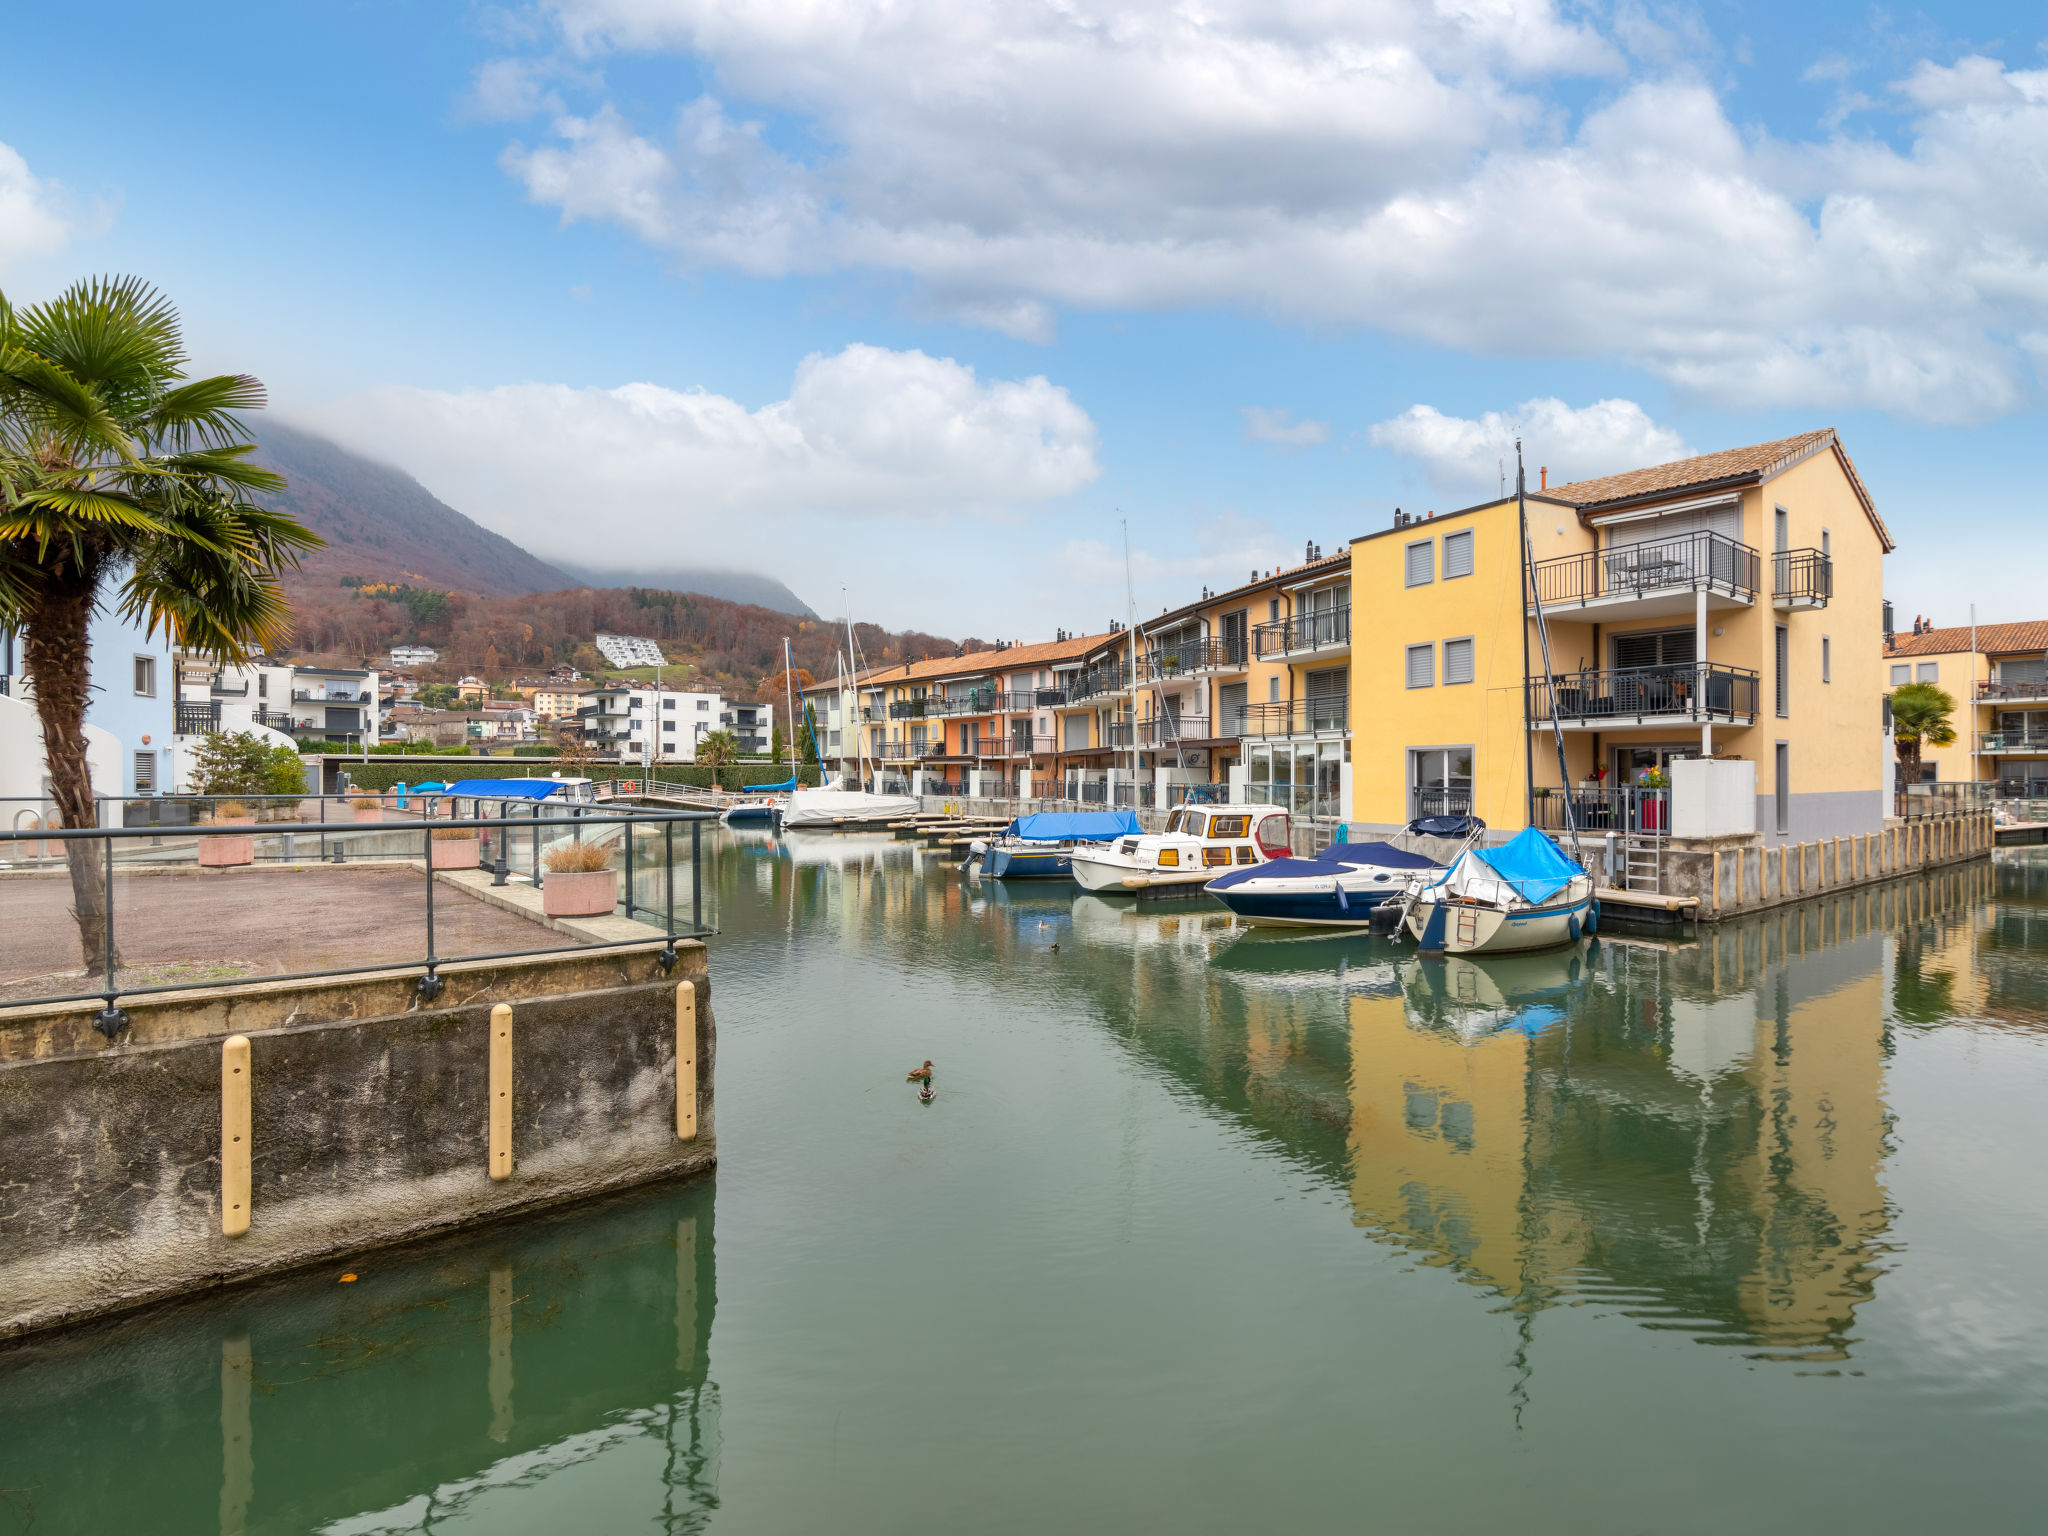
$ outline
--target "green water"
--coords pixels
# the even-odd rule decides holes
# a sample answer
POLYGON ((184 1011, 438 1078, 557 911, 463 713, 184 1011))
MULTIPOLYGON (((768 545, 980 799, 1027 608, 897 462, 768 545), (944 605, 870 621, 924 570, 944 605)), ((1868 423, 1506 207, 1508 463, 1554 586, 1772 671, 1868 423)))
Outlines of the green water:
POLYGON ((411 1252, 198 1302, 102 1332, 0 1355, 0 1532, 1226 1531, 1877 1532, 2037 1527, 2048 1400, 2048 864, 2024 855, 1841 899, 1674 946, 1603 941, 1580 954, 1430 965, 1376 941, 1242 934, 1219 914, 1157 915, 1050 891, 991 891, 886 838, 721 839, 712 878, 720 1166, 717 1177, 411 1252), (932 1057, 939 1098, 921 1108, 903 1071, 932 1057))

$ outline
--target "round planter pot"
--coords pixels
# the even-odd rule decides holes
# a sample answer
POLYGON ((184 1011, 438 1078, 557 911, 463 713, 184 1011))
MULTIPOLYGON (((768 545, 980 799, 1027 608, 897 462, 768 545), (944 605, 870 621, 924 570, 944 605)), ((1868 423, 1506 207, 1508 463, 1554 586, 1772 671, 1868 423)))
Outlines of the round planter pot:
MULTIPOLYGON (((252 835, 208 835, 202 828, 198 841, 198 864, 204 868, 224 868, 251 865, 254 861, 254 839, 252 835)), ((248 826, 249 822, 215 823, 216 826, 248 826)))
POLYGON ((474 869, 479 866, 481 845, 479 838, 445 839, 436 837, 430 840, 431 868, 437 870, 474 869))
POLYGON ((617 870, 608 870, 546 874, 542 888, 544 914, 553 917, 586 917, 612 914, 617 902, 617 870))
POLYGON ((351 807, 353 819, 357 824, 370 823, 380 823, 385 819, 383 806, 372 807, 351 807))

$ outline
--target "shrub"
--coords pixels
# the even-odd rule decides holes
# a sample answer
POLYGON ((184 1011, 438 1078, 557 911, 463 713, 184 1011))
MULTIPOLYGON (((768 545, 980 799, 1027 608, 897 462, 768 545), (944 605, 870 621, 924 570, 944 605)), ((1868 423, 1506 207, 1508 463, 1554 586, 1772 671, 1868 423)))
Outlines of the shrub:
POLYGON ((351 797, 348 803, 352 808, 359 810, 375 809, 381 807, 381 801, 375 797, 365 796, 351 797))
POLYGON ((573 873, 594 872, 610 868, 611 853, 608 847, 592 842, 573 841, 550 848, 544 858, 546 868, 553 873, 573 873))
POLYGON ((265 739, 251 732, 221 732, 208 735, 196 748, 185 792, 194 794, 293 795, 305 793, 305 768, 292 747, 266 744, 265 739))
POLYGON ((479 830, 473 826, 463 825, 435 828, 429 835, 433 841, 470 841, 479 839, 479 830))
POLYGON ((238 801, 229 800, 216 803, 211 812, 203 818, 204 824, 213 825, 241 823, 251 818, 251 808, 238 801))

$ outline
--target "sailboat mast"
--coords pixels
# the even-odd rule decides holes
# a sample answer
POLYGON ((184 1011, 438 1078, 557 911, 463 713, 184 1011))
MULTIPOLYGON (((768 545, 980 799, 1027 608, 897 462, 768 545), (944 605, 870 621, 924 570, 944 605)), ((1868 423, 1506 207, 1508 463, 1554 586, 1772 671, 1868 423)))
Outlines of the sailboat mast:
POLYGON ((797 778, 796 764, 797 757, 794 739, 795 716, 794 709, 794 675, 793 656, 790 641, 786 635, 784 642, 785 660, 787 738, 792 782, 797 778))
MULTIPOLYGON (((1528 532, 1525 489, 1526 481, 1520 440, 1517 439, 1517 490, 1526 577, 1534 609, 1549 700, 1549 714, 1555 745, 1560 783, 1560 795, 1565 811, 1566 829, 1571 842, 1574 858, 1582 860, 1566 758, 1566 750, 1556 705, 1556 688, 1547 633, 1547 624, 1535 576, 1533 545, 1528 532)), ((1528 788, 1533 808, 1533 780, 1528 788)), ((1524 641, 1526 653, 1526 623, 1524 641)))
POLYGON ((1141 768, 1136 715, 1138 658, 1137 645, 1138 632, 1135 620, 1135 600, 1131 569, 1127 518, 1121 522, 1126 570, 1127 610, 1126 642, 1130 669, 1127 687, 1128 727, 1131 736, 1132 806, 1134 813, 1138 809, 1141 768))
POLYGON ((846 613, 848 690, 847 729, 853 734, 856 745, 856 762, 857 788, 865 790, 867 786, 866 763, 864 748, 864 735, 859 728, 858 711, 858 673, 850 601, 843 586, 842 597, 846 613))

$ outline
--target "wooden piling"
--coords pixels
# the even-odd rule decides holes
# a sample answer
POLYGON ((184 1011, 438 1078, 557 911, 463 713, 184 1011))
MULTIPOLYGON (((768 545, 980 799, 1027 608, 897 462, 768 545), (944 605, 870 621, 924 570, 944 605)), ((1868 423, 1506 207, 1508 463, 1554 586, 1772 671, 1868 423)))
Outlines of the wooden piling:
POLYGON ((697 1039, 696 996, 693 982, 686 980, 678 984, 676 996, 676 1129, 679 1140, 694 1140, 698 1131, 696 1043, 697 1039))
POLYGON ((252 1070, 250 1040, 239 1034, 228 1037, 222 1044, 221 1113, 221 1219, 223 1236, 238 1237, 249 1230, 251 1198, 252 1070))
POLYGON ((490 1018, 489 1065, 489 1176, 494 1181, 504 1181, 512 1173, 512 1113, 513 1065, 512 1010, 511 1005, 500 1003, 492 1008, 490 1018))

